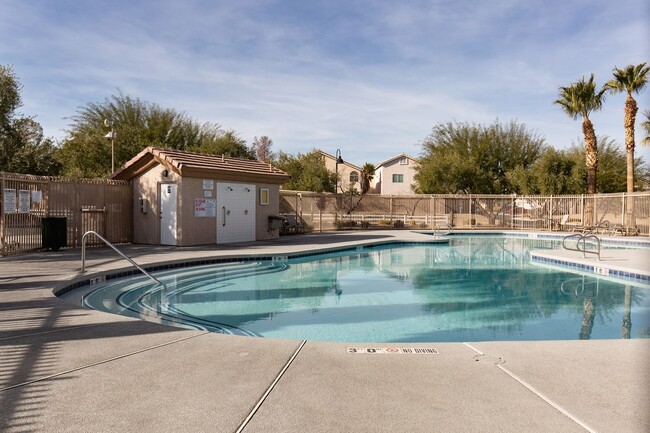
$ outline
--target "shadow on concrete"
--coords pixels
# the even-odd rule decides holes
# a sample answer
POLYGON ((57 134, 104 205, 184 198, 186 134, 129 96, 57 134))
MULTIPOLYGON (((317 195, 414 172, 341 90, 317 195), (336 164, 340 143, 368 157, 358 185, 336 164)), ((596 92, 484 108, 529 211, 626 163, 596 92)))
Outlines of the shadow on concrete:
POLYGON ((41 380, 62 371, 60 361, 65 341, 78 340, 94 340, 99 344, 99 340, 111 337, 141 335, 178 331, 178 329, 141 321, 127 321, 103 323, 90 323, 83 325, 65 324, 66 321, 86 315, 80 309, 60 303, 54 306, 42 306, 42 300, 36 301, 12 302, 0 304, 0 306, 11 306, 11 313, 4 311, 1 319, 7 323, 0 324, 6 331, 0 331, 0 432, 40 432, 44 421, 43 414, 48 403, 53 397, 52 380, 61 380, 70 378, 70 376, 41 380))

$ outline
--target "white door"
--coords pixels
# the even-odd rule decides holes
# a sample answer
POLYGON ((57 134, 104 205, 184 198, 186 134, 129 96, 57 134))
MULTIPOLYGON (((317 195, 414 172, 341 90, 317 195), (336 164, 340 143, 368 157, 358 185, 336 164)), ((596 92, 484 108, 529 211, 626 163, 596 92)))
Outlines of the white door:
POLYGON ((165 245, 177 245, 177 184, 160 184, 160 244, 165 245))
POLYGON ((255 185, 239 183, 217 183, 217 244, 253 241, 256 239, 255 232, 255 204, 256 190, 255 185))

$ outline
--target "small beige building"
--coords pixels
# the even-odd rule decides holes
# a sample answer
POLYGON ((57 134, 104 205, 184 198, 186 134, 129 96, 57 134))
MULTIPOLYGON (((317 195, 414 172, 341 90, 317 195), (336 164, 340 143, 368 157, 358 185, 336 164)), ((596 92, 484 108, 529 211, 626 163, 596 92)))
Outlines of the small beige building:
POLYGON ((280 185, 290 178, 288 174, 266 163, 259 161, 148 147, 133 158, 110 177, 114 179, 130 181, 133 187, 133 243, 187 246, 274 239, 279 237, 279 222, 273 217, 278 215, 280 199, 279 193, 280 185))
MULTIPOLYGON (((350 188, 354 188, 359 192, 361 189, 361 180, 362 168, 343 160, 343 162, 338 162, 338 175, 339 179, 338 184, 338 193, 342 192, 346 192, 350 190, 350 188)), ((337 173, 337 158, 325 152, 318 150, 323 157, 327 170, 333 173, 337 173)))
POLYGON ((389 195, 405 195, 416 194, 412 187, 415 183, 415 176, 417 164, 417 160, 409 155, 402 153, 383 161, 375 166, 375 175, 372 181, 371 187, 376 194, 389 195))

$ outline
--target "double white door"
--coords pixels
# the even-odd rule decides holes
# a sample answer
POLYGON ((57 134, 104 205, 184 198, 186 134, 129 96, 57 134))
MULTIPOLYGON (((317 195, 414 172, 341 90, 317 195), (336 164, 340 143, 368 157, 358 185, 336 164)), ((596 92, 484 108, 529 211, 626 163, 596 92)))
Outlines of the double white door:
POLYGON ((256 241, 255 230, 256 226, 255 221, 255 204, 256 190, 255 185, 239 183, 229 183, 217 182, 217 244, 239 242, 256 241))

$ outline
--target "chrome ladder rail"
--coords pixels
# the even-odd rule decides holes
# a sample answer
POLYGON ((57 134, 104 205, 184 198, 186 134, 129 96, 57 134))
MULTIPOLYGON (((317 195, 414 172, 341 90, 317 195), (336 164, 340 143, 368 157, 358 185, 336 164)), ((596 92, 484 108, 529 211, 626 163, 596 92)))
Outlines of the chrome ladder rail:
POLYGON ((440 224, 435 226, 433 233, 434 236, 438 236, 438 232, 443 230, 441 229, 445 227, 447 228, 447 232, 443 234, 441 232, 441 235, 448 235, 452 233, 453 232, 453 228, 452 225, 447 223, 448 224, 440 224))
POLYGON ((566 236, 562 239, 562 245, 564 249, 572 251, 583 252, 583 258, 586 258, 586 253, 595 254, 597 255, 599 262, 601 259, 600 255, 601 247, 601 241, 599 237, 593 234, 583 234, 578 233, 566 236), (587 250, 586 248, 587 242, 586 244, 587 239, 596 239, 597 250, 587 250), (566 245, 566 241, 571 238, 577 238, 576 248, 571 248, 566 245), (580 247, 582 242, 582 248, 580 247))
POLYGON ((110 242, 98 233, 94 231, 88 231, 84 233, 82 239, 82 243, 81 262, 82 260, 81 272, 85 272, 85 260, 86 242, 86 238, 89 234, 93 234, 101 240, 108 246, 118 253, 122 257, 128 261, 141 272, 149 278, 158 284, 162 285, 165 290, 167 289, 166 285, 158 279, 153 276, 134 261, 123 253, 110 242))

